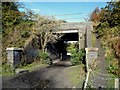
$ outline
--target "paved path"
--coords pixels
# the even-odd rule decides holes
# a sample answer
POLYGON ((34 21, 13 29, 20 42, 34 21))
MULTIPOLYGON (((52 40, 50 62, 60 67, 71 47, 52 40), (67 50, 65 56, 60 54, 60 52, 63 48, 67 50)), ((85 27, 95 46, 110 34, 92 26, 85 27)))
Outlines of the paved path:
POLYGON ((9 78, 3 77, 3 87, 8 88, 6 87, 11 88, 72 88, 71 82, 69 80, 66 75, 67 72, 65 72, 67 67, 61 66, 55 66, 53 67, 46 67, 33 72, 28 73, 21 75, 20 75, 13 77, 9 78))
POLYGON ((28 88, 28 90, 31 88, 74 88, 72 87, 82 88, 82 83, 84 82, 81 82, 81 85, 80 83, 78 87, 78 84, 73 83, 72 79, 70 79, 74 76, 75 77, 77 77, 77 81, 80 80, 82 81, 82 79, 79 79, 83 76, 79 76, 79 77, 78 79, 78 74, 76 74, 76 72, 77 71, 78 72, 80 72, 81 69, 80 70, 78 69, 75 68, 79 68, 81 67, 75 66, 69 66, 65 64, 63 66, 62 63, 59 64, 47 67, 39 68, 36 71, 30 72, 25 73, 20 75, 20 74, 16 76, 12 77, 3 77, 3 88, 28 88), (71 75, 71 73, 76 75, 71 76, 73 75, 71 75), (75 73, 74 71, 72 70, 75 70, 76 70, 75 73))

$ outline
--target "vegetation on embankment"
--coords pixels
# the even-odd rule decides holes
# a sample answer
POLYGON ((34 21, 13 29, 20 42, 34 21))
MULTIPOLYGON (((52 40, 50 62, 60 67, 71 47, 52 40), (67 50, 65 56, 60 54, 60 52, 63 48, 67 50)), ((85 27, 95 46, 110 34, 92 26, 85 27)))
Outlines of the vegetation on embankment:
POLYGON ((14 68, 13 68, 9 65, 6 64, 2 65, 2 71, 1 69, 2 72, 0 74, 2 74, 2 76, 12 76, 16 74, 17 73, 16 70, 28 70, 30 72, 37 70, 44 67, 48 66, 48 65, 44 63, 44 64, 40 62, 42 61, 36 61, 30 64, 24 65, 26 66, 21 66, 14 71, 14 68))
MULTIPOLYGON (((42 50, 41 55, 42 53, 41 57, 38 58, 37 55, 36 55, 37 59, 38 60, 42 63, 44 61, 46 62, 44 63, 49 63, 48 57, 45 52, 46 44, 49 42, 55 42, 58 37, 58 35, 53 35, 52 31, 58 30, 59 26, 59 23, 64 21, 61 21, 57 20, 53 17, 48 17, 36 14, 32 11, 25 8, 22 3, 18 2, 2 2, 2 63, 3 73, 7 71, 8 73, 12 73, 10 69, 9 71, 9 67, 7 64, 7 55, 6 48, 10 47, 14 47, 23 48, 24 50, 22 57, 22 64, 25 65, 26 65, 27 60, 29 62, 31 58, 32 55, 28 56, 27 56, 29 52, 25 52, 30 48, 31 51, 31 48, 37 50, 42 50), (21 11, 20 10, 21 8, 25 10, 21 11), (46 61, 42 59, 46 59, 47 57, 47 61, 46 61), (29 60, 28 58, 29 56, 29 60)), ((32 58, 34 59, 31 61, 35 61, 36 59, 36 58, 32 58)))
POLYGON ((55 19, 56 18, 49 16, 50 17, 46 17, 41 15, 36 14, 32 11, 25 8, 22 4, 23 3, 15 2, 2 2, 2 46, 3 44, 2 51, 2 64, 6 63, 7 58, 6 54, 6 48, 11 47, 17 47, 25 49, 27 45, 28 46, 34 46, 31 48, 40 49, 44 51, 47 43, 52 41, 52 42, 56 40, 58 37, 57 35, 53 35, 52 31, 58 30, 59 24, 59 23, 63 21, 59 21, 55 19), (32 45, 28 45, 33 41, 32 45), (20 10, 21 8, 25 10, 21 11, 20 10))
MULTIPOLYGON (((36 61, 30 64, 28 64, 24 66, 22 66, 16 69, 17 71, 17 69, 20 70, 20 69, 27 70, 30 72, 34 71, 43 67, 46 67, 48 65, 44 63, 44 64, 40 62, 42 61, 36 60, 36 61)), ((12 76, 16 74, 16 71, 14 71, 14 68, 10 67, 10 65, 5 64, 3 65, 2 66, 2 71, 1 69, 2 72, 0 74, 2 74, 2 76, 12 76)))
POLYGON ((2 58, 3 56, 2 61, 2 63, 5 63, 6 61, 6 48, 9 47, 23 47, 26 40, 27 39, 29 38, 32 33, 32 27, 34 24, 34 22, 33 21, 29 19, 33 15, 32 11, 28 10, 23 12, 21 12, 17 9, 22 8, 22 4, 15 2, 2 2, 2 58))
POLYGON ((98 13, 94 13, 100 10, 96 9, 94 10, 97 10, 93 12, 91 16, 91 20, 95 23, 97 23, 95 27, 94 26, 95 32, 97 34, 97 38, 100 38, 104 49, 105 49, 105 55, 107 63, 108 69, 107 67, 108 72, 116 76, 120 76, 120 72, 118 68, 119 67, 120 53, 120 12, 119 14, 120 10, 120 1, 117 2, 113 1, 112 2, 108 2, 106 6, 107 7, 102 8, 100 12, 98 13))

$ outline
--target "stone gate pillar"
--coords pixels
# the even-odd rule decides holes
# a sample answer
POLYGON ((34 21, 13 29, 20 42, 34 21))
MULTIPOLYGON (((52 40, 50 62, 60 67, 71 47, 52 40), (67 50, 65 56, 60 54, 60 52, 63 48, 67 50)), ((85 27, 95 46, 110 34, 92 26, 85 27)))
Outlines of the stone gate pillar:
POLYGON ((8 48, 6 49, 7 53, 7 63, 11 66, 15 68, 15 66, 19 65, 21 62, 21 58, 22 50, 24 49, 20 48, 16 48, 12 47, 10 48, 8 48))
POLYGON ((86 63, 87 71, 92 68, 88 67, 93 63, 94 60, 98 58, 98 48, 94 48, 92 47, 90 48, 85 48, 86 52, 86 63))

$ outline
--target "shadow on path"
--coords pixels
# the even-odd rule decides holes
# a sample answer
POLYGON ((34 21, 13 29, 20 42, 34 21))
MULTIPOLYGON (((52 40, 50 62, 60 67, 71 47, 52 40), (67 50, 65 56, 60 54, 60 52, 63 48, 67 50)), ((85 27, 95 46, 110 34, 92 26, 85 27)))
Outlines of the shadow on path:
POLYGON ((72 87, 71 83, 67 77, 66 67, 67 69, 68 67, 67 65, 67 67, 63 65, 64 66, 53 66, 45 67, 35 71, 31 72, 24 73, 20 75, 20 74, 17 75, 13 77, 3 77, 2 81, 3 80, 2 86, 3 84, 3 88, 72 88, 72 87))

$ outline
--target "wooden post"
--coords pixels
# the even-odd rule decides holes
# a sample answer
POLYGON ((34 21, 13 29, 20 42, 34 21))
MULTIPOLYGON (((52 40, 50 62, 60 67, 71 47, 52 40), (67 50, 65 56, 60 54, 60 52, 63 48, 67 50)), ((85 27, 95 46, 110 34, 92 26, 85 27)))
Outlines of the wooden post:
POLYGON ((88 48, 85 48, 86 54, 86 65, 87 73, 89 69, 88 64, 88 48))
POLYGON ((87 73, 85 82, 83 90, 85 90, 87 86, 90 73, 91 70, 89 69, 87 73))
POLYGON ((118 90, 119 90, 119 78, 116 78, 115 81, 115 89, 118 90))

